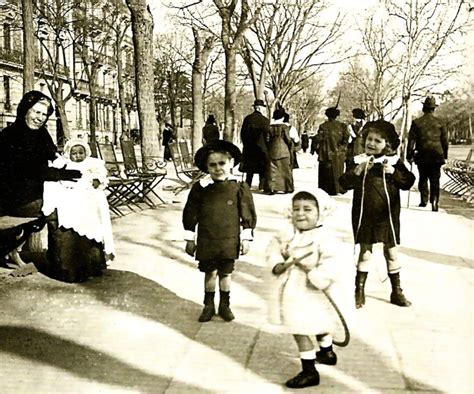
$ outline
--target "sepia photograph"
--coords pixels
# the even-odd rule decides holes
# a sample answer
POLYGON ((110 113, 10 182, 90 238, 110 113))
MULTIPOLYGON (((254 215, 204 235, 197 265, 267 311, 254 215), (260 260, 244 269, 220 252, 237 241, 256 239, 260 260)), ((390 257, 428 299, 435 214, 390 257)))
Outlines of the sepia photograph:
POLYGON ((282 394, 286 393, 371 394, 427 393, 474 394, 474 1, 459 0, 0 0, 0 394, 282 394))

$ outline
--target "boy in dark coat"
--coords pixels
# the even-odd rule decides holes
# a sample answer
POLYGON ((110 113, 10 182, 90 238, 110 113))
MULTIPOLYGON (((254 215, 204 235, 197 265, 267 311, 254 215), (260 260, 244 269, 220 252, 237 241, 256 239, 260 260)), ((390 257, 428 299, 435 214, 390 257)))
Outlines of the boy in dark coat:
POLYGON ((250 188, 246 182, 240 182, 231 173, 232 168, 240 161, 240 151, 234 144, 221 140, 202 146, 195 154, 195 162, 199 169, 209 174, 211 179, 205 178, 194 184, 189 193, 183 213, 183 223, 185 231, 186 253, 196 258, 199 262, 198 269, 205 274, 205 289, 204 308, 199 318, 200 323, 210 321, 215 314, 214 300, 217 277, 219 278, 220 299, 218 313, 225 321, 233 320, 234 316, 230 308, 230 294, 231 274, 234 269, 234 262, 240 254, 247 254, 256 223, 256 213, 250 188), (197 237, 194 236, 197 226, 197 237))
POLYGON ((399 145, 399 138, 392 123, 382 120, 367 123, 365 133, 365 153, 354 157, 353 163, 341 177, 340 182, 345 189, 354 189, 354 193, 352 209, 352 221, 355 243, 360 245, 360 251, 357 266, 355 298, 357 308, 361 308, 365 303, 364 287, 369 268, 373 244, 382 242, 388 273, 392 287, 390 303, 404 307, 412 305, 405 297, 400 286, 400 273, 401 268, 396 255, 396 245, 400 243, 400 190, 409 190, 414 183, 415 177, 406 167, 398 156, 394 154, 399 145))

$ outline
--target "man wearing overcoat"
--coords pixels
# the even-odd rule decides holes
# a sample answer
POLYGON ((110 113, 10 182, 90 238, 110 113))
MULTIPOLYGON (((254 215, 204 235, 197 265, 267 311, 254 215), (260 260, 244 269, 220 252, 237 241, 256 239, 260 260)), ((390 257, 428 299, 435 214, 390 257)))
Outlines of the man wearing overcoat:
POLYGON ((447 158, 448 154, 448 137, 447 132, 443 123, 440 119, 434 116, 434 111, 437 105, 434 97, 430 96, 425 99, 422 110, 424 114, 419 118, 413 120, 409 133, 407 152, 407 159, 410 163, 415 162, 418 168, 419 176, 418 188, 420 193, 421 200, 419 206, 424 208, 429 201, 432 206, 432 211, 438 211, 439 200, 441 167, 447 158))
POLYGON ((269 131, 270 123, 268 118, 262 114, 263 111, 266 106, 262 99, 256 99, 253 104, 254 108, 254 112, 244 118, 241 130, 241 138, 243 146, 241 163, 239 169, 242 172, 246 173, 246 182, 251 188, 253 176, 255 173, 259 175, 259 189, 266 189, 265 178, 265 172, 267 164, 267 150, 264 139, 264 135, 269 131))

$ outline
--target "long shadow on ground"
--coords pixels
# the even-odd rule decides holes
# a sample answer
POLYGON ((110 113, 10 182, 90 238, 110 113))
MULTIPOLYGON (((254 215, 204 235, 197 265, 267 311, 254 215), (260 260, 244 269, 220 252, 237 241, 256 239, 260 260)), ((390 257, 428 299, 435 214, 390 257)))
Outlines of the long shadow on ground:
MULTIPOLYGON (((143 393, 154 393, 167 387, 169 378, 147 373, 123 362, 113 357, 93 349, 34 328, 21 326, 0 326, 0 351, 5 352, 57 368, 80 377, 106 384, 138 390, 143 393)), ((190 391, 199 389, 182 383, 183 388, 190 391)))

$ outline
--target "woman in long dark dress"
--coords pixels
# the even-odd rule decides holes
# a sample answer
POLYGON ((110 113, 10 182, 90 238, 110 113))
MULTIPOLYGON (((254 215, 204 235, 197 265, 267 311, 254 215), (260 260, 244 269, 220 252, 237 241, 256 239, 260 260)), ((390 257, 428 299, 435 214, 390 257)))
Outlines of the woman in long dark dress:
POLYGON ((268 184, 268 190, 265 191, 270 194, 278 192, 290 193, 294 191, 294 186, 292 170, 291 151, 291 140, 289 134, 289 127, 284 121, 285 110, 282 108, 274 111, 270 128, 264 135, 265 140, 268 152, 268 157, 267 172, 266 176, 268 184))
MULTIPOLYGON (((40 230, 45 224, 45 219, 41 212, 43 191, 43 185, 45 181, 75 180, 81 177, 80 171, 48 167, 48 161, 55 160, 57 149, 46 127, 46 123, 54 110, 50 98, 40 91, 30 91, 24 95, 17 107, 17 118, 13 123, 0 132, 0 204, 2 215, 21 217, 38 217, 35 226, 29 226, 24 230, 30 234, 23 234, 24 240, 34 231, 40 230)), ((14 245, 10 253, 11 261, 20 267, 25 264, 21 259, 16 250, 14 245)))

